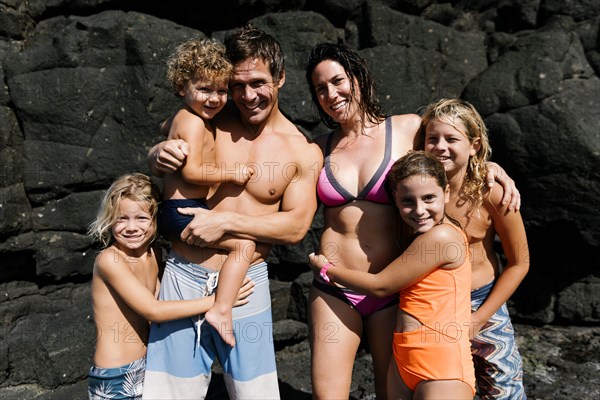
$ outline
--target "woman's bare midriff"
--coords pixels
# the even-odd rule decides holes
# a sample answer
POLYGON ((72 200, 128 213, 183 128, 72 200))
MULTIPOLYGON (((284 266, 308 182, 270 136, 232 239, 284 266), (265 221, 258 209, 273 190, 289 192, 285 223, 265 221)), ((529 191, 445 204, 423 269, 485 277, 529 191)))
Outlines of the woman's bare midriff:
POLYGON ((321 239, 319 251, 333 263, 338 266, 351 269, 376 273, 384 268, 400 254, 396 234, 396 223, 395 212, 392 206, 363 201, 355 201, 343 206, 324 209, 325 220, 329 222, 325 227, 321 239))

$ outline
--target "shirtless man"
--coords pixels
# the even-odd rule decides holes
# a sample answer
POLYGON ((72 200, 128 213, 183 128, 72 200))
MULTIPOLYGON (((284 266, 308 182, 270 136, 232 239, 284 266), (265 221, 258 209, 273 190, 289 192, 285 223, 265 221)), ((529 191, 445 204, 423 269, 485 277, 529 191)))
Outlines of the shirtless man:
MULTIPOLYGON (((226 344, 213 327, 205 323, 200 330, 190 318, 152 326, 149 340, 144 398, 204 398, 210 381, 211 366, 215 357, 219 357, 230 398, 279 399, 272 333, 272 320, 266 257, 272 244, 299 242, 308 230, 317 207, 315 192, 316 176, 322 166, 322 153, 278 109, 278 92, 285 80, 283 57, 279 43, 266 33, 251 27, 244 27, 225 40, 228 55, 234 67, 230 88, 235 106, 223 111, 213 119, 216 129, 216 159, 225 171, 240 163, 251 166, 256 173, 244 187, 224 182, 210 191, 207 203, 211 210, 196 208, 182 210, 196 216, 181 235, 182 241, 174 246, 161 283, 160 299, 200 297, 215 283, 214 272, 219 270, 226 256, 223 252, 207 247, 195 247, 192 251, 188 245, 205 246, 217 242, 226 234, 256 241, 258 246, 247 274, 256 285, 248 304, 233 310, 234 333, 236 344, 233 348, 226 344)), ((155 146, 148 155, 153 172, 173 171, 180 167, 187 151, 184 141, 168 141, 155 146)))

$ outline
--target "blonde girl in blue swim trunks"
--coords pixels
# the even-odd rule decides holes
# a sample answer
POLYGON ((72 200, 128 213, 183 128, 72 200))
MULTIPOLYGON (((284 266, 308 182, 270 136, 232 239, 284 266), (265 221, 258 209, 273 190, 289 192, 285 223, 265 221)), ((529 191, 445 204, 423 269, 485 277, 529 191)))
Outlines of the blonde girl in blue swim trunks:
POLYGON ((467 234, 472 255, 472 285, 471 300, 473 331, 472 347, 479 397, 483 399, 525 399, 522 364, 506 303, 527 274, 529 267, 529 254, 525 229, 521 215, 518 210, 512 211, 501 201, 504 193, 503 187, 496 186, 488 189, 485 178, 488 169, 486 162, 491 152, 488 141, 487 132, 483 119, 471 104, 459 99, 441 99, 427 107, 423 115, 419 137, 420 147, 436 156, 444 165, 450 184, 450 201, 447 206, 448 213, 457 219, 467 234), (496 234, 500 239, 506 258, 506 264, 501 268, 493 246, 496 234))
MULTIPOLYGON (((146 348, 150 321, 159 322, 193 316, 206 312, 214 303, 214 296, 184 301, 158 301, 154 295, 159 289, 160 255, 151 244, 156 235, 156 216, 160 195, 159 191, 146 175, 135 173, 119 177, 110 187, 103 198, 95 221, 90 225, 89 234, 104 247, 95 260, 91 285, 94 320, 97 332, 96 347, 93 360, 94 364, 89 370, 88 391, 89 399, 141 399, 144 381, 146 348)), ((247 297, 252 291, 252 282, 248 282, 239 292, 238 305, 248 303, 247 297)))

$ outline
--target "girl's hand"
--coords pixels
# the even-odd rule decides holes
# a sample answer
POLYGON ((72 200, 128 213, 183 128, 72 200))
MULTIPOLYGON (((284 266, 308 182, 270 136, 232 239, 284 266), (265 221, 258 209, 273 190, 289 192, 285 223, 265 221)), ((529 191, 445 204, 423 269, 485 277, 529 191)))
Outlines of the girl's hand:
POLYGON ((481 329, 487 322, 487 320, 483 320, 483 322, 480 317, 479 319, 479 315, 476 311, 471 314, 471 323, 469 329, 469 337, 472 341, 475 338, 481 329))
POLYGON ((249 301, 248 297, 253 293, 255 284, 246 276, 241 287, 238 292, 238 296, 236 301, 233 306, 235 307, 247 304, 249 301))
POLYGON ((310 266, 314 273, 318 275, 321 270, 325 264, 329 262, 325 256, 321 255, 317 255, 314 253, 312 253, 308 255, 310 266))

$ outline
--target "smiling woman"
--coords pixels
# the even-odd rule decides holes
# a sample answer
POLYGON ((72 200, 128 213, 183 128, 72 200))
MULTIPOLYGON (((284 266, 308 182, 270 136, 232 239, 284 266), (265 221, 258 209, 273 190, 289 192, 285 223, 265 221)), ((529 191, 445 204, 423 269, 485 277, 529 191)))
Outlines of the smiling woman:
MULTIPOLYGON (((395 234, 396 214, 383 184, 387 173, 394 161, 412 149, 414 138, 420 123, 420 118, 413 114, 386 117, 376 97, 373 80, 364 60, 353 50, 343 45, 326 43, 317 46, 311 51, 305 76, 311 89, 312 98, 324 123, 334 130, 329 134, 316 139, 325 157, 323 169, 320 173, 317 192, 324 205, 325 226, 320 242, 320 252, 334 262, 337 268, 377 273, 399 255, 395 234)), ((315 277, 310 294, 310 313, 312 356, 311 377, 315 396, 319 398, 348 398, 354 360, 364 328, 367 333, 373 360, 377 398, 386 399, 386 374, 391 357, 392 339, 396 311, 397 295, 390 295, 381 299, 357 293, 348 288, 326 285, 321 278, 315 277), (333 322, 338 327, 334 340, 318 340, 331 333, 326 331, 333 322)))

